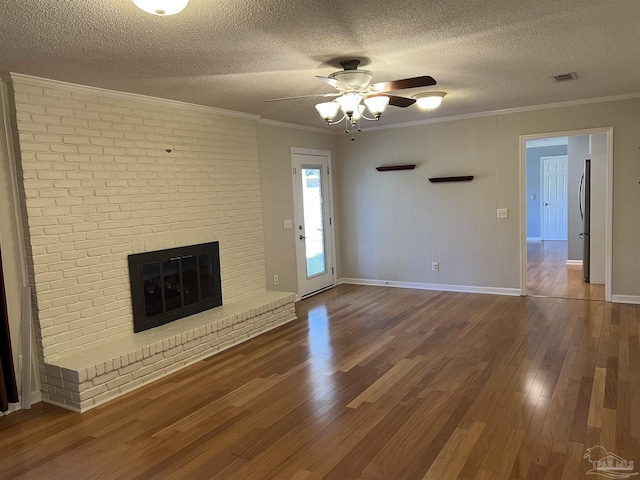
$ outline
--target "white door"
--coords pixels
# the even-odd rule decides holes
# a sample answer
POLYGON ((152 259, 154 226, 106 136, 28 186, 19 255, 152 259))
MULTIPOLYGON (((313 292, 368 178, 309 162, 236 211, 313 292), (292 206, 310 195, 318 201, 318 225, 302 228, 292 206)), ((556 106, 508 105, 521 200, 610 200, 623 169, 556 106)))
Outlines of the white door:
POLYGON ((542 180, 543 200, 542 213, 543 217, 542 226, 542 240, 567 240, 568 230, 567 174, 567 156, 558 156, 556 157, 541 157, 542 173, 542 180))
POLYGON ((330 159, 329 152, 292 148, 293 181, 296 251, 298 278, 298 295, 303 297, 334 285, 333 233, 330 171, 330 159))

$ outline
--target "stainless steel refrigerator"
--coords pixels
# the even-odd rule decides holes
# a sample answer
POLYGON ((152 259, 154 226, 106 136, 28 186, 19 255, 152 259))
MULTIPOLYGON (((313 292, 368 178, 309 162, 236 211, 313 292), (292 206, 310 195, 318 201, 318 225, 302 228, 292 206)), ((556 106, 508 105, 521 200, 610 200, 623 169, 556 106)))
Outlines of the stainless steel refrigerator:
POLYGON ((583 223, 583 232, 579 235, 583 240, 583 278, 586 283, 590 283, 590 220, 591 186, 591 160, 586 158, 584 169, 581 177, 579 189, 579 202, 580 212, 583 223))

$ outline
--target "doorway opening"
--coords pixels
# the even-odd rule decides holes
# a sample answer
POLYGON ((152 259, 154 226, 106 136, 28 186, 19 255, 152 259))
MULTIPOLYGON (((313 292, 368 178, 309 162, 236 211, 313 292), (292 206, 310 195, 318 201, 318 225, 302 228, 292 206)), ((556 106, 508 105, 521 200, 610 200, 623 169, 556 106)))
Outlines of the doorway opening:
POLYGON ((612 128, 585 130, 521 136, 521 294, 526 295, 611 301, 612 128), (589 167, 592 177, 585 179, 585 171, 589 167))

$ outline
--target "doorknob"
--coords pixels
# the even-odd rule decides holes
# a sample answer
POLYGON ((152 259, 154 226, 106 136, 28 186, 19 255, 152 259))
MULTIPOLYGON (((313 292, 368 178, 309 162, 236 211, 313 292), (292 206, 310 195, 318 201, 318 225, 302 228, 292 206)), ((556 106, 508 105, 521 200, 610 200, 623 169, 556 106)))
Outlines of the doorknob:
POLYGON ((546 203, 545 201, 544 206, 549 206, 549 203, 546 203))
POLYGON ((300 235, 299 238, 300 240, 304 240, 306 237, 302 235, 300 235))

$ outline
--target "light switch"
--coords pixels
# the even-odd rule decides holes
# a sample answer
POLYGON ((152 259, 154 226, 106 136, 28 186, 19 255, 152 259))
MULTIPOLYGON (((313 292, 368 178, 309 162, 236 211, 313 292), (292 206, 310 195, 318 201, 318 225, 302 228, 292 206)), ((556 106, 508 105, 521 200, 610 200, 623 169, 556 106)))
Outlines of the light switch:
POLYGON ((536 200, 537 197, 536 194, 532 194, 531 196, 531 200, 536 200))
POLYGON ((506 208, 500 208, 502 209, 497 209, 497 218, 501 219, 508 218, 508 209, 506 208))
POLYGON ((283 228, 286 229, 291 229, 292 227, 292 220, 290 219, 284 219, 283 224, 283 228))

